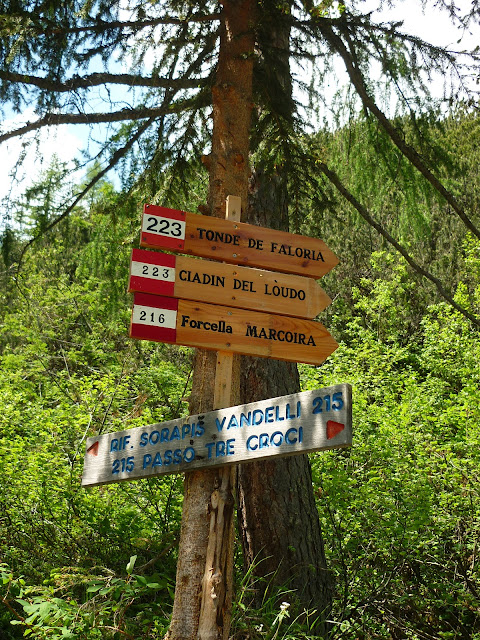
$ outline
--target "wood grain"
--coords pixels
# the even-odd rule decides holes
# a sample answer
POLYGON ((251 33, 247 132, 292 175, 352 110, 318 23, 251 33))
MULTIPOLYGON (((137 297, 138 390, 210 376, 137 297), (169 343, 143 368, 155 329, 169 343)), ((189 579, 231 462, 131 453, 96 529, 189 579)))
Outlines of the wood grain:
MULTIPOLYGON (((321 239, 314 238, 219 218, 179 211, 175 213, 184 217, 185 230, 181 237, 175 238, 166 235, 147 233, 142 230, 140 243, 142 247, 153 248, 165 248, 180 253, 184 253, 239 265, 265 268, 270 270, 296 274, 319 278, 327 273, 338 264, 338 258, 321 239)), ((169 214, 169 209, 147 205, 149 220, 157 215, 165 219, 174 213, 169 214)))
POLYGON ((288 361, 321 364, 339 345, 321 323, 297 318, 256 312, 242 309, 232 309, 218 305, 212 305, 183 300, 179 300, 178 309, 176 343, 180 344, 239 353, 288 361), (223 329, 231 328, 231 333, 202 329, 206 326, 212 326, 212 323, 223 329))
POLYGON ((182 256, 175 256, 158 252, 133 249, 128 291, 149 293, 236 307, 313 319, 331 303, 331 299, 314 279, 291 274, 287 274, 182 256), (174 270, 174 280, 166 279, 171 270, 161 267, 168 267, 174 270), (141 277, 138 267, 143 264, 146 275, 141 277), (156 278, 152 277, 153 265, 158 265, 156 278))
POLYGON ((87 439, 82 485, 90 486, 205 468, 222 466, 251 461, 350 446, 352 442, 352 411, 351 388, 347 383, 228 408, 166 422, 93 437, 87 439), (115 463, 132 457, 133 466, 130 471, 118 464, 117 473, 112 473, 115 463))

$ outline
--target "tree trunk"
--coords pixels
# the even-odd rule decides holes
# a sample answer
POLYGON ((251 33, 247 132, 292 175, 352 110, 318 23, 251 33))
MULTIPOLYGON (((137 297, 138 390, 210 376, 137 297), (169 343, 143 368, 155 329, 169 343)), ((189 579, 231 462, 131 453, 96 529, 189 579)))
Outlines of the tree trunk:
MULTIPOLYGON (((291 457, 239 465, 237 480, 238 505, 237 510, 246 570, 253 565, 253 575, 271 580, 277 585, 286 585, 295 590, 295 598, 302 608, 314 608, 325 618, 331 603, 330 575, 327 570, 320 524, 313 491, 310 466, 307 455, 291 457)), ((300 391, 297 366, 290 363, 243 356, 241 366, 241 403, 247 403, 300 391)), ((249 222, 266 224, 271 221, 273 215, 278 220, 285 220, 286 184, 278 175, 270 178, 256 174, 254 178, 249 210, 249 222)), ((261 602, 263 595, 261 587, 256 595, 257 605, 261 602)), ((316 632, 320 634, 325 632, 324 624, 320 622, 316 632)))
MULTIPOLYGON (((226 553, 225 549, 233 546, 233 471, 228 468, 190 472, 185 475, 183 511, 175 596, 171 624, 165 640, 227 640, 229 632, 232 589, 232 574, 233 552, 226 553), (224 545, 221 549, 209 543, 209 535, 219 534, 219 526, 223 534, 216 538, 224 545)), ((224 0, 222 9, 220 46, 216 82, 212 90, 213 106, 213 130, 211 155, 204 159, 209 171, 209 213, 218 217, 225 217, 225 202, 228 195, 240 196, 243 203, 247 203, 249 138, 252 103, 252 77, 254 38, 252 29, 255 23, 255 0, 224 0)), ((217 353, 197 350, 194 360, 194 370, 189 410, 192 415, 214 409, 214 390, 217 353)))
MULTIPOLYGON (((298 456, 274 462, 241 466, 239 485, 239 519, 246 562, 250 565, 261 553, 266 560, 255 571, 266 576, 271 570, 277 571, 276 581, 292 580, 302 604, 323 609, 329 601, 322 540, 312 489, 307 457, 298 456)), ((248 153, 250 114, 252 105, 251 86, 254 41, 252 31, 255 4, 253 0, 230 0, 223 3, 222 32, 216 83, 213 89, 214 125, 211 155, 204 159, 210 174, 208 211, 213 215, 224 218, 226 195, 238 195, 246 204, 248 191, 248 153)), ((223 501, 230 513, 233 505, 229 488, 225 489, 222 472, 218 470, 186 473, 175 600, 168 640, 195 640, 200 637, 198 623, 202 607, 202 583, 205 573, 209 531, 219 489, 223 492, 223 501)), ((298 391, 298 374, 294 365, 261 359, 243 358, 242 403, 298 391)), ((258 173, 252 188, 255 195, 255 208, 250 210, 248 222, 280 228, 288 228, 287 194, 284 176, 270 176, 266 179, 258 173)), ((199 350, 195 354, 190 413, 201 413, 212 409, 216 361, 216 354, 199 350)), ((226 587, 217 630, 212 639, 228 638, 228 612, 231 587, 229 576, 224 576, 226 587)), ((276 71, 284 96, 291 91, 287 49, 285 55, 277 58, 276 71)), ((276 32, 274 19, 271 25, 264 21, 259 35, 266 40, 276 32)), ((284 115, 286 105, 292 106, 291 97, 287 103, 282 102, 284 115)))
MULTIPOLYGON (((239 526, 246 569, 253 565, 253 575, 273 580, 276 585, 288 584, 294 591, 301 608, 314 608, 325 618, 331 603, 330 577, 327 570, 321 529, 312 486, 310 463, 307 456, 298 456, 239 465, 237 481, 239 526)), ((288 60, 290 27, 271 7, 259 20, 260 76, 271 89, 272 107, 288 124, 293 117, 292 87, 288 60)), ((246 222, 262 226, 288 230, 288 205, 287 168, 279 162, 275 173, 267 174, 259 167, 250 179, 249 205, 246 222)), ((242 356, 241 373, 241 403, 247 403, 300 391, 297 365, 283 362, 242 356)), ((316 633, 325 634, 325 623, 320 621, 316 633)), ((256 600, 259 605, 263 595, 260 583, 256 600)))

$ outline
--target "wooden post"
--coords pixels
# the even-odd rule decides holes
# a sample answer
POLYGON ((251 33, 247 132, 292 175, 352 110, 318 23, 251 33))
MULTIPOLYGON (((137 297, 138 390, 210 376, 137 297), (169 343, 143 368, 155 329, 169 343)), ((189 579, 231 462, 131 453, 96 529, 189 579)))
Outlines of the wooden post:
MULTIPOLYGON (((248 195, 250 123, 253 106, 252 91, 252 78, 255 46, 256 0, 221 0, 220 39, 216 77, 212 90, 213 124, 211 153, 202 159, 209 171, 208 211, 213 217, 225 218, 225 200, 230 193, 239 196, 245 207, 248 195)), ((205 566, 210 529, 218 525, 214 514, 218 514, 217 493, 224 492, 225 485, 216 469, 185 473, 183 510, 175 598, 170 628, 166 640, 195 640, 213 637, 223 639, 228 637, 231 593, 230 562, 223 569, 218 546, 213 545, 214 553, 209 552, 209 563, 205 566), (211 591, 220 576, 223 594, 219 588, 211 591), (212 607, 217 617, 214 621, 212 607), (201 632, 198 624, 201 616, 201 632)), ((199 414, 211 410, 215 385, 216 353, 200 349, 195 353, 191 395, 189 405, 191 413, 199 414)), ((233 502, 222 498, 223 504, 228 507, 230 524, 224 529, 230 531, 233 526, 233 502)), ((226 513, 224 509, 221 516, 224 522, 226 513)), ((237 202, 232 209, 240 210, 237 202)), ((226 549, 232 546, 229 540, 226 549)))
MULTIPOLYGON (((202 583, 202 594, 198 636, 198 640, 227 640, 229 635, 233 589, 234 506, 234 490, 236 478, 236 465, 219 468, 215 487, 210 500, 210 525, 204 577, 202 583)), ((238 405, 240 392, 240 356, 229 352, 218 352, 214 388, 214 410, 238 405)), ((241 208, 241 198, 232 196, 227 196, 226 219, 240 222, 241 208)))

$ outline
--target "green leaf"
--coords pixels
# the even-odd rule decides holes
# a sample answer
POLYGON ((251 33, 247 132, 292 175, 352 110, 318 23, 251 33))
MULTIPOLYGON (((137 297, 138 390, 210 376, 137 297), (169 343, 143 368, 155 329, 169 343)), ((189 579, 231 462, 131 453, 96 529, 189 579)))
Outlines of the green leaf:
POLYGON ((93 584, 87 587, 87 593, 93 593, 97 592, 103 587, 103 583, 99 584, 97 583, 98 584, 93 584))
POLYGON ((137 559, 137 555, 132 555, 134 556, 131 556, 129 561, 126 567, 126 571, 128 575, 131 575, 133 571, 134 566, 137 559))
POLYGON ((152 582, 153 583, 148 583, 147 586, 151 589, 158 589, 165 588, 165 587, 167 583, 165 581, 164 583, 152 582))
POLYGON ((30 603, 27 601, 19 598, 15 600, 17 601, 15 602, 19 603, 25 610, 25 607, 30 606, 30 603))

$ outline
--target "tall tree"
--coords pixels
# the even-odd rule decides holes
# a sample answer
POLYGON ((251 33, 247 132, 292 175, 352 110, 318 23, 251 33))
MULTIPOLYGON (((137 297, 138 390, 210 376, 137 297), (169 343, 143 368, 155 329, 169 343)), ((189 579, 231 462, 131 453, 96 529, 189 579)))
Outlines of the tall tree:
MULTIPOLYGON (((233 559, 234 469, 228 468, 186 473, 175 601, 168 640, 227 640, 229 636, 233 579, 233 559)), ((213 129, 211 153, 203 159, 209 170, 208 214, 225 219, 225 207, 227 195, 237 196, 246 204, 248 186, 250 121, 252 106, 252 71, 253 65, 255 0, 225 0, 221 18, 221 30, 217 71, 212 93, 213 103, 213 129)), ((214 402, 215 379, 219 376, 216 353, 196 350, 189 412, 196 414, 215 409, 214 402)), ((238 389, 232 389, 233 404, 238 404, 238 389)), ((238 368, 238 356, 235 356, 231 367, 238 368)))
MULTIPOLYGON (((98 124, 106 125, 111 134, 94 152, 102 162, 102 170, 80 191, 51 224, 68 215, 77 202, 107 171, 122 164, 127 184, 132 184, 141 169, 174 166, 176 175, 183 176, 189 157, 202 154, 210 134, 210 88, 215 67, 221 8, 216 2, 173 1, 154 3, 138 0, 127 5, 107 0, 73 0, 67 3, 37 0, 3 0, 0 4, 0 96, 5 107, 19 113, 28 105, 35 108, 36 118, 1 132, 0 142, 59 124, 88 124, 96 134, 98 124)), ((457 216, 467 230, 479 237, 477 214, 441 180, 437 170, 439 156, 423 137, 423 129, 417 121, 416 134, 409 139, 401 122, 392 120, 381 106, 385 95, 397 97, 399 111, 410 115, 435 103, 428 96, 429 79, 436 74, 451 80, 445 87, 444 103, 462 100, 474 107, 477 97, 473 81, 478 72, 478 55, 472 52, 436 46, 403 31, 401 22, 379 22, 373 9, 364 14, 361 0, 352 0, 348 5, 304 0, 293 3, 267 1, 259 3, 260 8, 277 10, 278 18, 291 26, 288 55, 303 66, 296 87, 309 94, 312 106, 327 105, 328 85, 336 80, 329 70, 343 64, 354 100, 347 100, 355 109, 361 105, 368 117, 382 127, 389 142, 433 188, 445 202, 448 215, 457 216)), ((413 269, 432 282, 440 295, 453 302, 449 287, 432 278, 420 259, 412 256, 349 189, 348 177, 339 173, 322 158, 310 169, 306 158, 298 175, 304 180, 320 170, 342 198, 349 202, 377 232, 408 258, 413 269)), ((266 91, 257 93, 255 100, 264 113, 255 123, 257 140, 272 162, 283 139, 276 125, 276 112, 269 110, 270 96, 266 91)), ((424 12, 448 12, 453 27, 469 31, 478 27, 479 15, 474 7, 463 11, 447 2, 424 2, 424 12)), ((308 119, 298 122, 297 141, 309 130, 308 119)), ((344 106, 332 100, 331 113, 344 112, 344 106)), ((376 153, 374 141, 365 139, 366 148, 376 153)), ((479 320, 470 313, 469 319, 476 324, 479 320)), ((302 143, 297 149, 305 154, 302 143)))
MULTIPOLYGON (((43 234, 69 215, 79 200, 113 167, 122 167, 127 187, 133 185, 140 171, 156 173, 166 168, 183 175, 191 157, 202 155, 211 136, 212 87, 218 65, 218 39, 223 28, 226 8, 209 1, 195 2, 171 0, 159 3, 136 0, 127 7, 113 0, 55 2, 51 0, 5 0, 0 3, 0 96, 4 104, 20 114, 27 104, 34 104, 36 119, 0 133, 0 143, 59 124, 90 124, 92 128, 107 123, 109 134, 97 153, 103 167, 57 216, 41 228, 43 234)), ((381 225, 349 188, 348 177, 340 175, 322 155, 312 158, 304 138, 310 127, 306 121, 293 117, 288 62, 291 57, 313 69, 310 83, 303 76, 296 85, 316 103, 321 99, 323 74, 317 71, 338 61, 344 65, 353 91, 369 119, 374 119, 385 132, 387 143, 427 181, 470 232, 480 237, 477 212, 469 211, 436 174, 436 155, 424 142, 419 128, 410 142, 400 120, 393 122, 379 106, 381 96, 372 79, 374 64, 381 62, 383 79, 407 110, 413 110, 404 88, 422 90, 422 67, 444 73, 447 68, 465 80, 478 63, 474 54, 461 56, 403 33, 400 24, 375 22, 373 13, 363 14, 361 1, 336 10, 330 1, 317 5, 307 0, 294 4, 266 0, 258 3, 258 18, 251 26, 256 32, 257 46, 250 55, 260 62, 254 66, 255 112, 252 148, 264 157, 266 181, 260 186, 260 173, 256 174, 254 217, 265 214, 264 224, 281 225, 277 217, 286 219, 285 174, 294 179, 299 192, 319 170, 333 186, 369 223, 410 260, 411 265, 428 278, 429 272, 381 225), (275 182, 277 203, 259 204, 275 182)), ((265 533, 278 527, 286 502, 278 499, 262 529, 256 522, 261 505, 248 504, 248 483, 258 486, 260 479, 253 468, 240 471, 240 488, 244 546, 248 560, 262 549, 266 557, 282 558, 282 566, 306 567, 313 564, 317 577, 324 573, 319 527, 305 536, 298 526, 288 526, 289 535, 274 540, 265 533), (307 539, 313 541, 308 550, 304 547, 307 539), (283 545, 283 553, 278 554, 278 545, 283 545)), ((302 499, 308 513, 315 511, 311 493, 303 499, 302 489, 309 486, 308 467, 301 461, 269 469, 270 484, 289 496, 293 513, 302 499)), ((289 367, 276 374, 261 372, 262 364, 245 364, 245 398, 251 387, 246 381, 268 377, 274 383, 260 394, 277 395, 285 391, 279 379, 291 378, 288 389, 296 387, 295 372, 289 367)), ((204 212, 217 214, 222 203, 214 189, 227 196, 221 177, 213 173, 220 167, 214 152, 209 161, 212 193, 204 212)), ((213 367, 208 357, 200 354, 195 374, 209 390, 213 367)), ((474 11, 459 16, 452 8, 452 21, 467 26, 478 20, 474 11)), ((443 283, 431 279, 441 294, 454 302, 443 283)), ((234 162, 246 166, 247 160, 242 153, 234 162)), ((328 591, 325 582, 317 582, 320 594, 328 591)), ((166 201, 172 196, 167 187, 161 194, 166 201)), ((463 309, 472 322, 480 322, 474 315, 463 309)), ((469 86, 460 87, 470 99, 469 86)))
MULTIPOLYGON (((308 456, 296 456, 288 458, 240 465, 238 477, 239 518, 244 560, 255 576, 271 576, 270 580, 279 585, 289 584, 295 591, 295 597, 304 608, 318 608, 320 621, 330 606, 330 586, 319 520, 317 516, 308 456)), ((289 171, 293 163, 288 140, 294 134, 295 114, 289 56, 291 24, 282 18, 282 11, 275 5, 262 5, 257 34, 259 47, 255 71, 258 92, 264 95, 269 112, 259 107, 256 114, 259 120, 275 114, 278 129, 282 132, 283 144, 278 151, 276 166, 259 157, 250 180, 250 193, 246 222, 289 231, 289 171)), ((289 363, 248 357, 242 357, 241 402, 250 402, 300 391, 297 367, 289 363)), ((262 589, 258 589, 256 604, 260 604, 263 596, 262 589)), ((324 632, 323 623, 319 623, 317 631, 324 632)))

